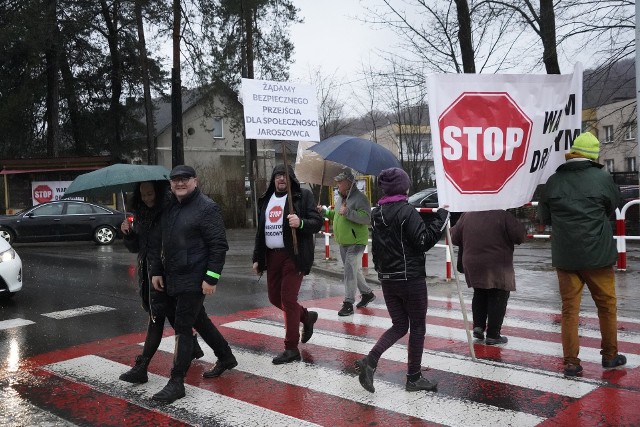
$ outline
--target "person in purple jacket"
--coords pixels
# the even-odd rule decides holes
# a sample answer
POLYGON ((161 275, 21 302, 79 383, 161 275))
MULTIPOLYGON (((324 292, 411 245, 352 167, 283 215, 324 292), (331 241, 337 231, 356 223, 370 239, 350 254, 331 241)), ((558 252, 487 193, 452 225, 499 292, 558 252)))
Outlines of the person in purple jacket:
POLYGON ((382 354, 409 332, 407 372, 405 390, 412 392, 421 390, 434 391, 437 387, 437 381, 424 378, 421 372, 421 366, 426 330, 426 315, 428 303, 425 264, 425 253, 439 241, 449 217, 448 210, 438 209, 436 217, 427 227, 414 207, 407 202, 407 196, 411 181, 405 171, 399 168, 390 168, 382 171, 378 178, 378 187, 384 194, 372 212, 372 254, 376 272, 380 281, 386 306, 392 321, 392 326, 383 333, 366 357, 355 362, 355 367, 359 375, 360 384, 369 392, 375 392, 373 377, 382 354))

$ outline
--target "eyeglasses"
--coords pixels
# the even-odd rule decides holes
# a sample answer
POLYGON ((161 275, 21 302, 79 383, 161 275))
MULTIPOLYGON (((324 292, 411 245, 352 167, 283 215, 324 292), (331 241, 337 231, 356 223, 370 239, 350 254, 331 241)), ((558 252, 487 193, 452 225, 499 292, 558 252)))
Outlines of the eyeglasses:
POLYGON ((192 177, 180 176, 169 179, 171 182, 177 184, 184 184, 188 183, 191 178, 192 180, 192 177))

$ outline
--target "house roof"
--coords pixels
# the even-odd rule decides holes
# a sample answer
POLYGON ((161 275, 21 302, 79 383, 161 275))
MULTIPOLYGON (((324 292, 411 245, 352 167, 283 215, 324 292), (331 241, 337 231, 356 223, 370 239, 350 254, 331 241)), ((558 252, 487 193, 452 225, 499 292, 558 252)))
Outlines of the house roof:
MULTIPOLYGON (((154 113, 153 112, 154 121, 154 131, 156 135, 163 133, 166 129, 170 127, 172 123, 171 102, 171 95, 153 99, 154 113)), ((203 92, 198 89, 192 90, 182 90, 182 110, 183 114, 188 111, 201 100, 204 96, 203 92)))
MULTIPOLYGON (((167 95, 153 100, 154 112, 154 129, 155 135, 159 135, 169 128, 172 124, 171 119, 171 96, 167 95)), ((194 89, 182 89, 182 114, 184 114, 199 103, 204 97, 212 95, 212 89, 203 87, 194 89)), ((238 102, 236 92, 224 85, 222 89, 219 93, 231 100, 238 102)), ((141 121, 144 121, 144 112, 142 112, 141 121)))

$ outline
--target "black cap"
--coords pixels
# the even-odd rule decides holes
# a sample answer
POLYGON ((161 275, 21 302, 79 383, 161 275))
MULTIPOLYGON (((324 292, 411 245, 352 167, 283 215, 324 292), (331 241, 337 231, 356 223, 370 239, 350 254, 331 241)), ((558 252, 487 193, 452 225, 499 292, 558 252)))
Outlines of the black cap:
POLYGON ((172 179, 180 176, 192 178, 190 177, 196 177, 196 173, 194 169, 190 166, 184 165, 178 165, 171 170, 169 178, 172 179))

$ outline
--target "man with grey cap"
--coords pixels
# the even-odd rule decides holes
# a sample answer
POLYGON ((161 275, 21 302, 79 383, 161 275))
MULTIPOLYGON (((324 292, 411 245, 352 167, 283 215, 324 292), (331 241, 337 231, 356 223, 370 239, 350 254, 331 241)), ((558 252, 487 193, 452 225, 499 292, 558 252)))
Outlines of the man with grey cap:
POLYGON ((333 232, 336 241, 339 245, 341 258, 344 266, 344 276, 345 296, 342 307, 338 312, 339 316, 353 315, 354 309, 356 287, 362 296, 356 307, 360 308, 365 307, 376 298, 372 290, 366 283, 361 266, 361 259, 368 242, 371 206, 367 198, 357 187, 355 178, 350 169, 346 169, 334 178, 338 188, 338 198, 334 210, 318 206, 319 212, 333 221, 333 232))
POLYGON ((184 378, 190 365, 193 344, 192 331, 194 327, 213 350, 218 359, 214 367, 203 375, 208 378, 220 376, 223 372, 237 366, 237 362, 227 342, 208 317, 203 306, 205 295, 214 295, 223 268, 228 247, 223 220, 219 206, 199 190, 195 169, 189 166, 180 165, 173 168, 170 174, 171 197, 163 209, 158 235, 154 236, 150 252, 150 271, 154 290, 167 293, 175 307, 175 338, 174 361, 170 380, 164 388, 153 396, 153 400, 169 403, 185 396, 184 378))

